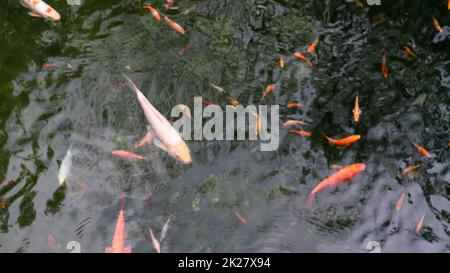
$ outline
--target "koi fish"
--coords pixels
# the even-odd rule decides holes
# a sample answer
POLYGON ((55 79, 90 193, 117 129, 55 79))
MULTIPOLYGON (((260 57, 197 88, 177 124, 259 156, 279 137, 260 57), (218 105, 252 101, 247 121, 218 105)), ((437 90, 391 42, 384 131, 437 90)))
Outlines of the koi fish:
POLYGON ((382 58, 382 62, 381 71, 385 79, 386 78, 388 77, 388 75, 387 58, 385 53, 383 53, 382 58))
POLYGON ((144 5, 143 7, 144 9, 148 9, 151 12, 155 19, 159 21, 161 19, 160 16, 160 15, 156 9, 149 5, 144 5))
POLYGON ((235 99, 229 96, 226 98, 229 100, 230 104, 234 106, 235 107, 240 103, 235 99))
POLYGON ((319 41, 319 37, 317 37, 309 46, 307 50, 310 54, 311 53, 317 48, 319 41))
POLYGON ((420 168, 421 166, 422 168, 422 164, 418 164, 410 167, 405 168, 402 172, 402 174, 407 174, 412 172, 420 168))
POLYGON ((247 220, 236 210, 235 209, 235 214, 238 219, 239 220, 241 224, 246 224, 247 222, 247 220))
POLYGON ((425 214, 421 214, 423 215, 421 216, 419 221, 416 226, 415 231, 416 233, 420 233, 421 230, 423 225, 424 221, 425 214))
POLYGON ((48 244, 50 248, 54 251, 56 251, 59 247, 60 249, 60 246, 53 236, 50 233, 48 236, 48 244))
POLYGON ((450 0, 448 0, 447 5, 449 11, 450 9, 450 0))
POLYGON ((359 140, 360 140, 360 135, 352 135, 345 138, 339 139, 333 139, 325 135, 323 135, 329 142, 335 145, 345 147, 350 145, 354 143, 359 140))
POLYGON ((418 151, 425 156, 429 158, 431 157, 428 151, 424 148, 412 141, 411 142, 413 145, 417 150, 418 151))
POLYGON ((170 224, 170 218, 169 218, 164 225, 161 231, 160 236, 160 237, 159 241, 161 242, 166 238, 167 234, 168 231, 170 227, 169 222, 170 224))
POLYGON ((404 46, 403 51, 404 54, 407 55, 408 55, 414 58, 418 58, 417 57, 414 51, 408 46, 404 46))
POLYGON ((120 202, 120 209, 114 234, 112 244, 112 246, 110 247, 105 248, 105 253, 131 253, 132 249, 131 250, 131 246, 125 247, 126 234, 125 225, 124 209, 125 205, 125 201, 123 198, 120 202))
POLYGON ((153 233, 151 228, 149 228, 150 234, 151 239, 153 246, 157 253, 161 253, 161 250, 160 243, 155 237, 153 233))
POLYGON ((59 21, 61 18, 60 14, 55 10, 43 1, 41 0, 21 0, 20 3, 25 7, 31 9, 30 15, 34 17, 40 17, 53 21, 59 21))
POLYGON ((290 108, 296 108, 304 106, 304 105, 300 103, 296 103, 295 102, 287 104, 287 107, 290 108))
POLYGON ((266 88, 261 98, 262 101, 269 93, 274 92, 276 87, 275 84, 269 84, 266 88))
POLYGON ((151 137, 153 144, 164 150, 177 160, 184 164, 190 164, 192 161, 189 148, 181 137, 179 133, 159 111, 149 102, 129 77, 124 74, 124 76, 127 80, 129 86, 136 95, 138 100, 151 127, 149 132, 152 134, 151 137))
POLYGON ((306 137, 311 137, 311 132, 307 131, 299 130, 289 130, 288 132, 300 135, 306 137))
POLYGON ((360 118, 361 112, 359 105, 358 96, 356 96, 354 106, 353 113, 354 121, 357 122, 358 122, 360 118))
POLYGON ((174 0, 167 0, 167 2, 165 6, 166 11, 167 10, 170 9, 171 5, 172 6, 174 2, 174 0))
POLYGON ((220 93, 224 93, 226 92, 225 89, 212 83, 209 84, 220 93))
POLYGON ((345 182, 350 182, 353 177, 366 169, 366 165, 361 163, 357 163, 348 166, 340 170, 327 178, 318 184, 312 191, 309 195, 307 199, 307 205, 311 206, 314 198, 319 192, 329 187, 333 187, 345 182))
POLYGON ((72 145, 71 145, 65 156, 62 161, 61 164, 58 174, 58 181, 60 186, 65 182, 67 178, 70 173, 72 165, 72 152, 71 154, 72 145))
POLYGON ((398 213, 401 208, 404 202, 405 197, 405 193, 403 191, 399 199, 396 203, 395 208, 398 213))
POLYGON ((294 54, 297 58, 298 59, 301 61, 303 61, 307 63, 310 67, 313 67, 313 65, 308 58, 307 58, 299 52, 295 52, 294 54))
POLYGON ((443 32, 443 30, 438 21, 435 17, 432 16, 433 21, 436 28, 439 32, 443 32))
POLYGON ((285 62, 283 57, 280 57, 279 62, 279 67, 282 69, 284 69, 285 65, 285 62))
POLYGON ((146 160, 147 158, 140 155, 138 155, 134 153, 126 151, 120 150, 115 150, 111 152, 113 153, 112 154, 119 157, 127 159, 133 159, 146 160))
POLYGON ((164 16, 164 18, 166 22, 169 26, 170 27, 180 33, 184 35, 185 33, 185 31, 183 27, 182 27, 178 24, 170 19, 166 16, 164 16))
POLYGON ((286 121, 285 121, 283 125, 286 127, 298 125, 306 125, 308 124, 302 121, 294 120, 288 120, 286 121))
POLYGON ((205 105, 213 105, 213 104, 210 100, 206 99, 202 99, 202 104, 205 105))

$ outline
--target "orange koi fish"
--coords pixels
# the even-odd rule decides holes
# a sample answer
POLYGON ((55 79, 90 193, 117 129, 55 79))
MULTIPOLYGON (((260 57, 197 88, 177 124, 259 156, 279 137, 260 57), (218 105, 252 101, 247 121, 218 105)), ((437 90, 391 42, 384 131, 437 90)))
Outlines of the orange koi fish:
POLYGON ((133 159, 146 160, 146 157, 141 156, 131 152, 120 150, 115 150, 111 152, 113 153, 112 154, 119 157, 127 159, 133 159))
POLYGON ((289 130, 288 132, 300 135, 306 137, 311 137, 311 132, 307 131, 299 130, 289 130))
POLYGON ((307 58, 299 52, 295 52, 294 54, 297 58, 298 59, 301 61, 303 61, 307 63, 310 67, 313 67, 313 65, 308 58, 307 58))
POLYGON ((160 243, 155 237, 153 233, 151 228, 149 229, 150 231, 150 235, 152 242, 152 244, 157 253, 161 253, 161 250, 160 243))
POLYGON ((41 66, 46 69, 55 68, 59 66, 56 64, 49 63, 45 63, 41 66))
POLYGON ((286 127, 298 125, 306 125, 308 124, 302 121, 294 120, 288 120, 286 121, 285 121, 283 125, 286 127))
POLYGON ((425 214, 421 214, 423 215, 421 216, 419 221, 416 226, 415 231, 416 233, 420 233, 421 230, 423 225, 424 221, 425 214))
POLYGON ((170 19, 166 16, 164 16, 164 18, 166 22, 169 26, 170 27, 180 33, 184 35, 185 33, 185 31, 183 27, 182 27, 178 24, 170 19))
POLYGON ((407 174, 412 172, 420 168, 421 166, 422 168, 422 164, 419 164, 405 168, 402 172, 402 174, 407 174))
POLYGON ((235 99, 229 96, 226 98, 229 100, 230 104, 234 106, 235 107, 240 103, 235 99))
POLYGON ((279 67, 282 69, 284 69, 285 65, 285 62, 283 57, 280 57, 279 62, 279 67))
POLYGON ((352 135, 345 138, 339 139, 333 139, 325 135, 323 135, 329 142, 335 145, 345 147, 350 145, 354 143, 359 140, 360 140, 360 135, 352 135))
POLYGON ((405 192, 402 192, 402 193, 399 199, 396 203, 395 208, 398 213, 401 208, 404 202, 405 196, 405 192))
POLYGON ((360 173, 366 169, 366 165, 361 163, 357 163, 348 166, 340 170, 334 174, 330 176, 318 184, 312 191, 309 195, 307 199, 307 205, 311 206, 314 198, 319 192, 327 188, 336 186, 342 183, 347 182, 351 182, 351 179, 356 175, 360 173))
POLYGON ((433 21, 436 28, 439 32, 443 32, 443 30, 436 18, 432 16, 433 21))
POLYGON ((382 62, 381 71, 385 79, 386 78, 388 77, 388 75, 387 58, 385 53, 383 53, 382 58, 382 62))
POLYGON ((110 247, 105 248, 105 253, 131 253, 131 246, 125 247, 126 234, 125 225, 124 210, 125 204, 125 200, 122 199, 120 202, 120 209, 119 213, 112 243, 112 246, 110 247))
POLYGON ((428 151, 424 148, 412 141, 411 142, 413 145, 417 150, 418 151, 425 156, 429 158, 431 157, 428 151))
POLYGON ((414 58, 418 58, 417 57, 414 51, 408 46, 404 46, 403 50, 404 48, 403 53, 406 55, 408 55, 414 58))
POLYGON ((269 93, 274 92, 276 87, 275 84, 269 84, 266 88, 261 98, 262 101, 269 93))
POLYGON ((319 41, 319 37, 317 37, 309 46, 307 50, 310 54, 311 53, 317 48, 319 41))
POLYGON ((447 5, 449 11, 450 9, 450 0, 448 0, 448 1, 447 5))
POLYGON ((235 209, 235 214, 238 219, 241 223, 242 224, 246 224, 247 222, 247 220, 236 210, 235 209))
POLYGON ((142 6, 144 7, 142 8, 147 9, 151 12, 155 19, 159 21, 160 19, 160 15, 156 9, 149 5, 142 6))
POLYGON ((304 106, 303 104, 294 102, 292 103, 290 103, 286 106, 289 108, 296 108, 304 106))
POLYGON ((353 113, 354 121, 357 122, 358 122, 360 118, 361 112, 359 105, 358 95, 357 97, 356 95, 354 106, 353 113))

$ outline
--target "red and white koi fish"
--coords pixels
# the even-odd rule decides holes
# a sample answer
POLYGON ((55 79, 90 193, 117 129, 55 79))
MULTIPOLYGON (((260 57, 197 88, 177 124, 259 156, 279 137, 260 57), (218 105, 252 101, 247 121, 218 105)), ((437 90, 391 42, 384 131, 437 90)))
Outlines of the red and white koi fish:
POLYGON ((307 205, 311 206, 314 198, 319 192, 327 188, 336 186, 346 182, 350 182, 353 177, 366 169, 366 165, 361 163, 357 163, 348 166, 340 170, 327 178, 318 184, 312 191, 309 195, 307 199, 307 205))
POLYGON ((402 172, 402 174, 408 174, 420 168, 421 166, 422 168, 422 164, 418 164, 405 168, 402 172))
POLYGON ((21 4, 25 7, 31 9, 30 15, 36 17, 42 17, 49 20, 54 21, 58 21, 62 18, 58 12, 43 1, 41 0, 21 0, 21 4))
POLYGON ((147 9, 151 12, 155 19, 159 21, 160 20, 160 16, 157 10, 151 6, 150 5, 146 5, 142 7, 145 9, 147 9))
POLYGON ((185 31, 183 27, 182 27, 178 24, 170 19, 166 16, 164 16, 164 18, 169 27, 170 27, 180 33, 184 35, 185 33, 185 31))
POLYGON ((162 114, 151 104, 133 82, 129 77, 124 74, 129 86, 136 95, 139 103, 151 128, 150 129, 151 136, 149 136, 154 144, 167 152, 173 157, 184 164, 190 164, 192 161, 189 148, 178 132, 162 114))
POLYGON ((125 247, 126 234, 125 225, 124 209, 125 205, 125 200, 122 199, 120 203, 120 209, 118 218, 111 247, 109 247, 105 248, 105 253, 131 253, 132 249, 131 250, 131 246, 125 247))
POLYGON ((131 152, 120 150, 115 150, 111 152, 113 153, 112 154, 119 157, 127 159, 133 159, 146 160, 146 157, 141 156, 131 152))

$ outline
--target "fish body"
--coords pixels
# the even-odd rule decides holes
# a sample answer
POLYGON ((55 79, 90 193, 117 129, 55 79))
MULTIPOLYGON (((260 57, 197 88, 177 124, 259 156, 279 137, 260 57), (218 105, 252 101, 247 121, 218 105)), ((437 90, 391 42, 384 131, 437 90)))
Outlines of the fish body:
POLYGON ((131 246, 125 247, 126 233, 125 226, 124 205, 124 200, 121 200, 119 215, 117 221, 113 239, 111 247, 107 247, 105 250, 106 253, 131 253, 131 246))
POLYGON ((164 18, 169 27, 170 27, 180 33, 184 35, 185 33, 185 31, 183 27, 182 27, 178 24, 170 19, 166 16, 164 16, 164 18))
POLYGON ((431 156, 427 150, 421 146, 416 143, 411 141, 411 142, 418 152, 419 152, 423 155, 429 158, 431 158, 431 156))
POLYGON ((61 18, 60 14, 54 9, 48 5, 48 4, 41 0, 21 0, 21 4, 25 7, 30 9, 31 10, 30 15, 36 17, 41 17, 48 20, 55 21, 59 21, 61 18))
POLYGON ((190 164, 192 161, 189 148, 181 137, 179 133, 161 113, 149 102, 133 82, 124 73, 124 76, 127 80, 129 86, 133 91, 137 97, 139 103, 151 128, 153 143, 167 152, 173 157, 184 164, 190 164))
POLYGON ((275 84, 269 84, 266 88, 261 98, 262 101, 269 93, 270 93, 274 92, 276 87, 275 84))
POLYGON ((160 15, 157 10, 153 7, 149 5, 142 6, 144 7, 142 8, 147 9, 151 12, 155 19, 159 21, 160 19, 160 15))
POLYGON ((297 58, 298 59, 301 61, 303 61, 307 63, 310 67, 313 67, 313 65, 308 58, 307 58, 302 54, 299 52, 295 52, 294 54, 297 58))
POLYGON ((150 231, 150 235, 152 243, 153 246, 157 253, 161 253, 161 248, 160 243, 155 237, 151 228, 148 230, 150 231))
POLYGON ((397 212, 399 212, 404 202, 405 197, 405 193, 403 191, 400 197, 396 203, 395 208, 397 212))
POLYGON ((146 157, 141 156, 131 152, 120 150, 115 150, 111 152, 113 155, 118 156, 122 158, 129 159, 133 159, 146 160, 146 157))
POLYGON ((319 41, 319 37, 315 39, 310 45, 307 50, 310 54, 311 53, 317 48, 319 41))
POLYGON ((420 168, 421 166, 422 168, 422 164, 418 164, 405 168, 402 172, 402 174, 407 174, 412 172, 420 168))
POLYGON ((294 120, 288 120, 286 121, 285 121, 283 125, 286 127, 298 125, 306 125, 308 124, 302 121, 294 120))
POLYGON ((296 108, 304 106, 304 105, 300 103, 296 103, 295 102, 287 104, 287 107, 290 108, 296 108))
POLYGON ((387 64, 387 58, 385 53, 383 53, 382 58, 381 72, 382 72, 384 78, 387 78, 388 76, 388 72, 389 74, 387 64))
POLYGON ((235 209, 235 214, 238 219, 239 220, 241 224, 246 224, 247 222, 247 220, 236 210, 235 209))
POLYGON ((359 101, 358 96, 356 96, 354 105, 353 114, 354 120, 355 122, 359 122, 360 117, 361 113, 361 111, 359 105, 359 101))
POLYGON ((359 140, 360 140, 360 135, 352 135, 345 138, 339 139, 334 139, 324 135, 325 138, 331 143, 335 145, 345 147, 350 145, 354 143, 359 140))
POLYGON ((309 195, 307 199, 307 205, 311 206, 314 198, 319 192, 327 188, 336 186, 342 183, 346 182, 350 182, 353 177, 366 169, 366 165, 361 163, 356 163, 343 168, 337 172, 327 178, 318 184, 312 191, 309 195))
POLYGON ((415 232, 419 234, 422 229, 423 223, 424 225, 424 220, 425 214, 422 214, 419 220, 419 221, 416 226, 415 231, 415 232))
POLYGON ((439 32, 443 32, 443 30, 438 21, 435 17, 432 17, 435 27, 438 31, 439 32))
POLYGON ((289 130, 290 133, 292 133, 300 135, 306 137, 311 137, 311 132, 302 130, 289 130))
POLYGON ((283 57, 280 57, 279 62, 279 67, 282 69, 284 69, 285 65, 285 62, 283 57))
POLYGON ((406 55, 408 55, 414 58, 418 58, 417 57, 415 53, 410 47, 406 46, 404 46, 403 50, 404 48, 403 53, 406 55))
POLYGON ((59 168, 58 175, 58 179, 59 185, 62 185, 66 180, 70 173, 72 165, 72 158, 73 156, 71 151, 72 147, 72 145, 71 145, 64 158, 61 163, 60 170, 59 168))

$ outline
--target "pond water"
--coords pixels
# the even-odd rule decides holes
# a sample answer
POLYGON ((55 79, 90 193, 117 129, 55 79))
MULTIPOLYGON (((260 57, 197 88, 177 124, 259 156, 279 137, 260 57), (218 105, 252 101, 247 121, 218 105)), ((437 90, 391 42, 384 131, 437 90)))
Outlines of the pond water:
POLYGON ((450 252, 450 166, 449 161, 450 91, 450 15, 446 1, 381 0, 381 5, 369 6, 366 1, 194 0, 178 1, 166 12, 163 0, 151 1, 154 7, 185 28, 185 36, 168 27, 164 20, 156 21, 140 0, 81 0, 80 5, 68 5, 67 0, 46 1, 61 14, 61 22, 51 22, 30 15, 18 1, 4 0, 0 8, 0 176, 0 187, 0 252, 69 252, 73 241, 85 252, 102 252, 111 245, 121 198, 125 200, 126 243, 135 252, 155 252, 149 237, 149 227, 159 236, 165 222, 170 218, 170 227, 160 247, 163 252, 370 252, 373 245, 380 246, 381 252, 450 252), (130 76, 150 101, 169 119, 172 107, 180 103, 193 106, 194 97, 201 96, 223 107, 230 102, 210 84, 221 87, 242 105, 261 104, 261 95, 268 84, 275 83, 278 88, 265 99, 264 104, 280 106, 280 121, 291 119, 305 121, 308 125, 295 127, 312 132, 311 138, 293 134, 281 125, 279 149, 262 153, 259 141, 187 141, 193 160, 192 164, 182 165, 153 144, 135 152, 132 147, 146 132, 146 120, 133 92, 123 86, 122 72, 130 76), (366 164, 366 170, 347 183, 319 192, 311 208, 305 205, 307 196, 318 183, 336 172, 332 165, 346 166, 358 162, 366 164), (71 144, 73 149, 72 169, 66 183, 59 187, 57 174, 62 161, 71 144), (360 133, 361 140, 343 149, 327 143, 322 134, 337 138, 360 133), (117 149, 132 151, 149 157, 146 161, 126 160, 110 154, 117 149), (357 94, 362 112, 360 122, 354 122, 352 111, 357 94), (294 57, 296 50, 311 59, 312 67, 294 57), (380 71, 384 52, 389 73, 386 79, 380 71), (416 150, 412 141, 427 149, 431 156, 427 158, 416 150), (321 41, 311 55, 306 49, 319 36, 321 41), (420 169, 406 175, 401 170, 420 163, 420 169), (405 201, 398 212, 395 207, 403 192, 405 201), (415 52, 416 58, 403 52, 405 44, 415 52), (301 102, 303 107, 287 108, 289 102, 301 102), (432 16, 442 25, 441 34, 434 26, 432 16), (282 70, 277 63, 281 55, 287 62, 282 70), (423 225, 417 233, 416 227, 423 214, 423 225), (236 212, 246 219, 246 225, 236 216, 236 212))

